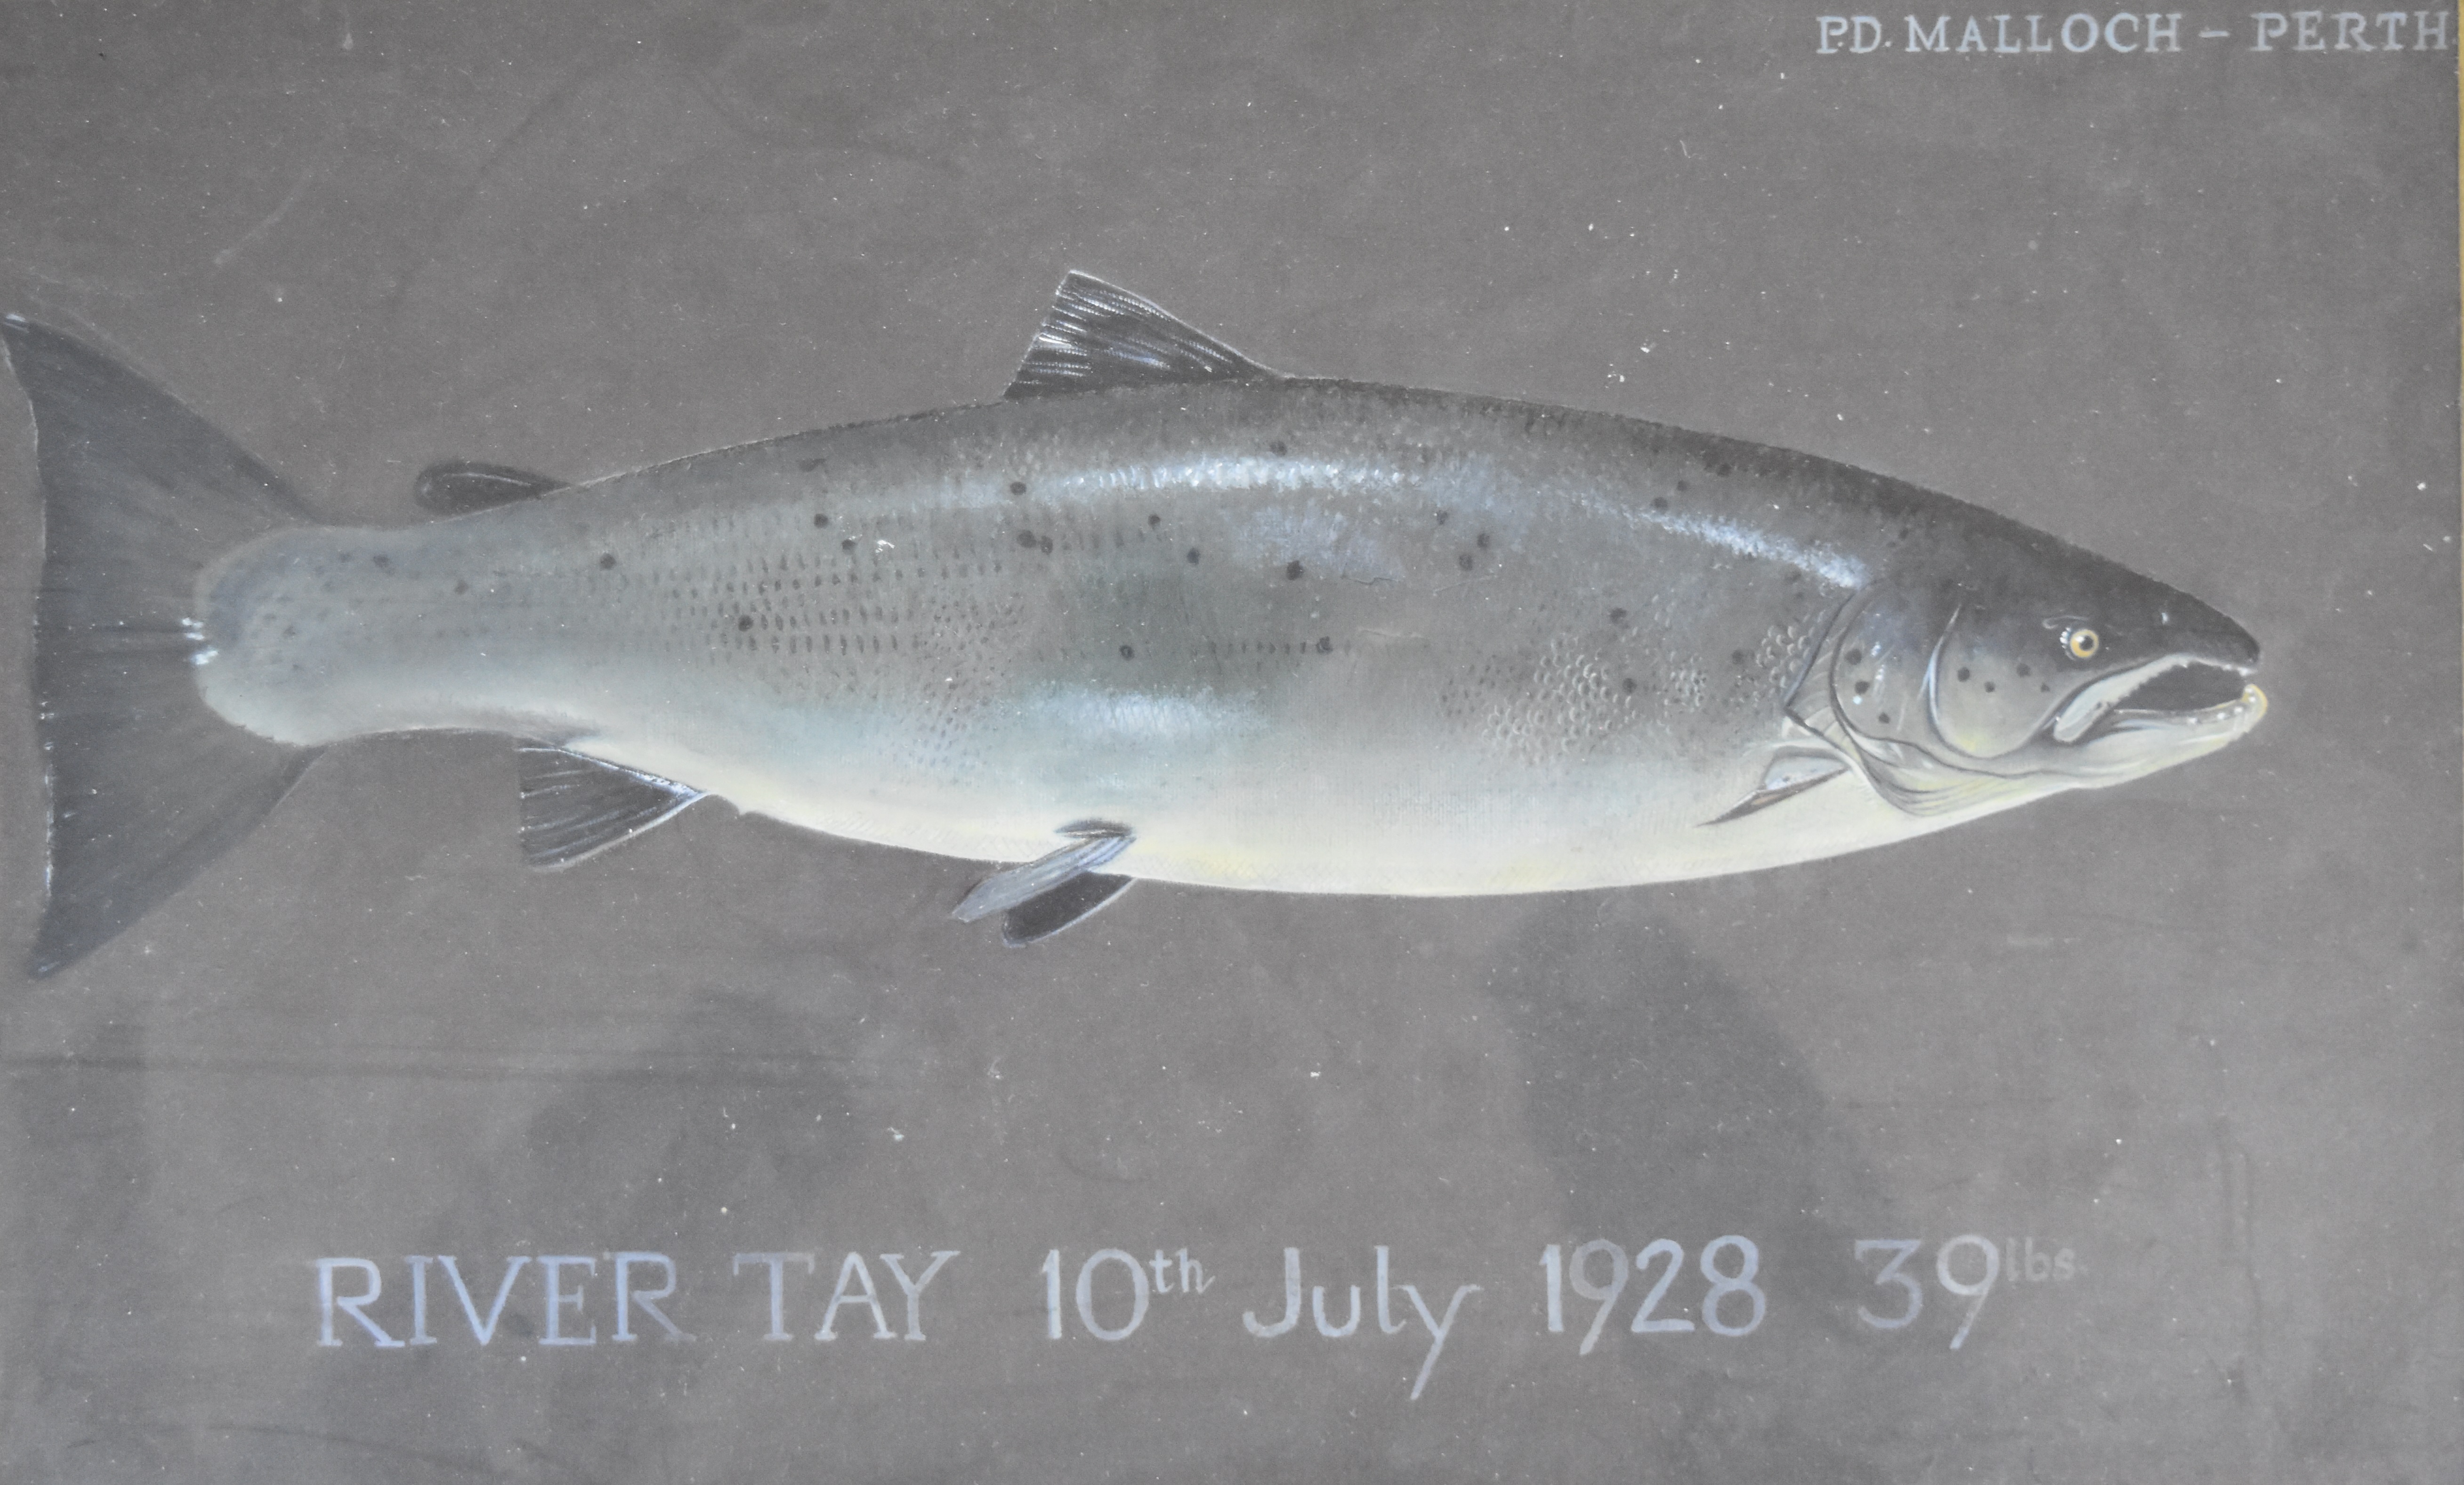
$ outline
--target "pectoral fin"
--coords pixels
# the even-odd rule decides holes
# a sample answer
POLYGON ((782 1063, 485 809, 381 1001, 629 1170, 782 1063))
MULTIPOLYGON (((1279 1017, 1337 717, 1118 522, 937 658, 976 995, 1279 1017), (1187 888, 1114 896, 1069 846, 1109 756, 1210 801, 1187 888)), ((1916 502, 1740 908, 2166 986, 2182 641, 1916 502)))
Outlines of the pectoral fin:
POLYGON ((656 826, 702 797, 700 790, 540 742, 524 742, 517 755, 521 813, 520 841, 526 863, 540 870, 565 867, 656 826))
POLYGON ((1788 799, 1849 771, 1848 765, 1834 753, 1792 750, 1780 753, 1771 761, 1759 787, 1743 800, 1706 824, 1717 825, 1750 814, 1788 799))
MULTIPOLYGON (((1072 842, 1032 862, 1004 869, 979 881, 953 911, 953 917, 970 923, 997 912, 1023 907, 1112 860, 1131 845, 1133 835, 1128 827, 1102 821, 1086 821, 1063 828, 1061 832, 1072 842)), ((1100 900, 1036 937, 1043 937, 1100 905, 1100 900)))

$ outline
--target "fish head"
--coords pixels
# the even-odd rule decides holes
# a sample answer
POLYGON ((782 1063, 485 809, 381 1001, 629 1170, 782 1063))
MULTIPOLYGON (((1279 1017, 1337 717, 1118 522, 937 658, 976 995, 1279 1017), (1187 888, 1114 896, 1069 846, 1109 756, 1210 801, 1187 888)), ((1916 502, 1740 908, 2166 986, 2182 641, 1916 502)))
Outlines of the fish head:
POLYGON ((1885 576, 1846 611, 1828 654, 1826 732, 1847 742, 1879 791, 1913 813, 1980 812, 2058 790, 2119 784, 2218 749, 2248 732, 2265 712, 2266 698, 2251 680, 2260 660, 2257 641, 2233 620, 2201 600, 2094 555, 2030 533, 2025 541, 1977 543, 1963 549, 1956 573, 1885 576))

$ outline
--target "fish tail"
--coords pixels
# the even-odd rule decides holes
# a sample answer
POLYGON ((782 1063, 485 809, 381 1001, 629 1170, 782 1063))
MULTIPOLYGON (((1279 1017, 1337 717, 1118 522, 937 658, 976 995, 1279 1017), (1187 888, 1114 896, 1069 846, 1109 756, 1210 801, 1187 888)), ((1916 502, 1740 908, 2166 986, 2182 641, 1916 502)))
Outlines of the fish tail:
POLYGON ((53 973, 108 941, 255 826, 318 751, 276 743, 230 723, 207 705, 192 676, 207 648, 194 615, 199 572, 225 551, 272 530, 314 521, 285 483, 203 419, 123 366, 69 336, 12 315, 0 318, 0 340, 32 405, 44 515, 44 559, 35 610, 33 689, 50 798, 48 900, 28 968, 37 977, 53 973))

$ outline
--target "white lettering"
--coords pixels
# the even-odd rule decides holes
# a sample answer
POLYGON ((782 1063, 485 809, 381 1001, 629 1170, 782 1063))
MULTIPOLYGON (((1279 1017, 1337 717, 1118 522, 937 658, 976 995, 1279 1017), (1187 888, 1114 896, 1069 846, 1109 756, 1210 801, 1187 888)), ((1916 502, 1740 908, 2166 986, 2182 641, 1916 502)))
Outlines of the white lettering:
POLYGON ((1568 1265, 1571 1285, 1578 1296, 1596 1302, 1598 1306, 1578 1348, 1578 1356, 1591 1354, 1620 1294, 1628 1281, 1627 1255, 1622 1247, 1608 1239, 1594 1239, 1574 1248, 1568 1265), (1595 1253, 1606 1254, 1611 1260, 1609 1287, 1603 1289, 1592 1282, 1588 1275, 1588 1260, 1595 1253))
POLYGON ((436 1260, 445 1271, 460 1302, 474 1338, 482 1348, 490 1344, 520 1269, 530 1260, 523 1256, 509 1257, 500 1285, 483 1324, 453 1255, 436 1255, 436 1260))
POLYGON ((664 1329, 666 1342, 691 1341, 653 1302, 672 1296, 678 1283, 675 1264, 666 1254, 647 1252, 619 1252, 608 1255, 613 1266, 616 1294, 616 1342, 630 1342, 637 1339, 629 1327, 630 1310, 636 1304, 664 1329), (657 1264, 665 1274, 665 1286, 655 1290, 633 1289, 629 1273, 634 1266, 657 1264))
POLYGON ((2103 28, 2103 37, 2106 44, 2113 51, 2125 54, 2138 50, 2139 43, 2135 40, 2125 45, 2121 39, 2117 28, 2127 21, 2135 32, 2139 26, 2139 16, 2129 12, 2119 12, 2107 20, 2103 28))
POLYGON ((2280 12, 2252 12, 2255 24, 2255 42, 2250 51, 2266 52, 2276 50, 2272 43, 2274 38, 2284 36, 2288 33, 2289 25, 2287 16, 2280 12))
POLYGON ((1683 1262, 1683 1249, 1672 1239, 1655 1239, 1635 1256, 1635 1268, 1638 1273, 1646 1272, 1655 1257, 1664 1256, 1668 1263, 1639 1307, 1631 1326, 1632 1334, 1669 1333, 1690 1333, 1696 1329, 1693 1321, 1683 1317, 1654 1319, 1654 1312, 1677 1277, 1683 1262))
POLYGON ((2165 43, 2164 50, 2179 53, 2179 27, 2182 16, 2181 11, 2162 14, 2151 12, 2146 16, 2145 51, 2152 53, 2159 50, 2160 42, 2165 43))
POLYGON ((739 1274, 747 1261, 767 1266, 769 1281, 769 1329, 763 1339, 774 1341, 786 1341, 793 1339, 783 1324, 783 1267, 788 1262, 802 1262, 809 1274, 815 1273, 815 1255, 811 1252, 751 1252, 735 1254, 730 1276, 739 1274))
POLYGON ((905 1274, 898 1253, 885 1253, 881 1255, 903 1292, 906 1310, 906 1340, 920 1341, 926 1339, 920 1325, 920 1297, 923 1290, 948 1260, 958 1255, 957 1251, 935 1251, 930 1253, 931 1261, 918 1277, 911 1281, 905 1274))
POLYGON ((1744 1337, 1759 1326, 1767 1313, 1767 1295, 1753 1281, 1758 1271, 1759 1247, 1741 1233, 1720 1236, 1705 1246, 1699 1256, 1699 1271, 1709 1285, 1702 1305, 1704 1327, 1716 1334, 1728 1337, 1744 1337), (1728 1323, 1723 1319, 1722 1299, 1729 1294, 1743 1294, 1749 1304, 1749 1317, 1742 1325, 1728 1323), (1724 1250, 1737 1253, 1737 1273, 1730 1274, 1720 1272, 1716 1259, 1724 1250))
POLYGON ((2337 27, 2336 50, 2356 50, 2366 52, 2377 50, 2365 38, 2365 31, 2369 18, 2359 12, 2337 12, 2335 19, 2337 27))
POLYGON ((1192 1259, 1187 1249, 1183 1248, 1177 1251, 1180 1289, 1186 1293, 1203 1294, 1213 1281, 1204 1274, 1202 1265, 1192 1259))
POLYGON ((586 1276, 595 1276, 597 1259, 583 1255, 541 1255, 539 1260, 542 1268, 546 1301, 544 1331, 540 1339, 542 1345, 584 1346, 596 1344, 596 1326, 594 1321, 587 1337, 565 1336, 560 1329, 561 1309, 569 1305, 581 1312, 584 1303, 584 1293, 581 1287, 568 1296, 561 1290, 561 1273, 564 1267, 583 1267, 586 1276))
POLYGON ((1321 1336, 1331 1339, 1348 1338, 1356 1332, 1361 1317, 1361 1299, 1359 1287, 1353 1284, 1350 1289, 1350 1307, 1347 1321, 1339 1328, 1331 1326, 1327 1319, 1325 1301, 1325 1286, 1313 1286, 1311 1290, 1311 1311, 1316 1330, 1321 1336))
POLYGON ((1861 1262, 1869 1252, 1887 1252, 1894 1254, 1874 1278, 1876 1287, 1897 1283, 1908 1297, 1903 1310, 1897 1316, 1879 1316, 1860 1304, 1858 1312, 1861 1320, 1877 1329, 1893 1330, 1903 1328, 1915 1320, 1922 1311, 1924 1297, 1922 1286, 1914 1276, 1900 1272, 1901 1268, 1921 1247, 1921 1239, 1861 1239, 1855 1242, 1855 1255, 1861 1262))
POLYGON ((377 1265, 369 1259, 352 1257, 321 1257, 315 1260, 318 1272, 321 1317, 319 1346, 339 1346, 343 1343, 335 1335, 335 1315, 338 1308, 367 1331, 377 1348, 403 1347, 405 1342, 391 1337, 364 1314, 361 1307, 377 1299, 382 1295, 382 1280, 377 1265), (338 1295, 335 1280, 336 1271, 347 1268, 363 1273, 366 1281, 364 1293, 355 1297, 338 1295))
POLYGON ((2026 48, 2011 39, 2007 26, 2011 16, 1999 13, 1994 18, 1997 26, 1997 39, 1993 50, 1998 54, 2019 54, 2026 48))
POLYGON ((1968 20, 1958 51, 1962 53, 1989 50, 1975 17, 1971 16, 1968 20))
POLYGON ((1383 1245, 1376 1245, 1374 1250, 1375 1260, 1376 1315, 1380 1331, 1387 1335, 1397 1334, 1405 1328, 1404 1323, 1392 1319, 1389 1249, 1383 1245))
POLYGON ((1852 16, 1854 31, 1850 49, 1853 54, 1860 55, 1869 54, 1879 49, 1882 43, 1883 31, 1879 19, 1870 15, 1852 16))
MULTIPOLYGON (((1105 1249, 1092 1253, 1080 1269, 1076 1281, 1075 1297, 1079 1317, 1085 1328, 1099 1340, 1111 1342, 1126 1339, 1141 1325, 1149 1304, 1149 1287, 1146 1272, 1132 1255, 1119 1249, 1105 1249), (1133 1285, 1131 1314, 1126 1323, 1117 1329, 1107 1329, 1096 1319, 1093 1311, 1092 1281, 1097 1266, 1109 1262, 1117 1262, 1129 1272, 1133 1285)), ((1295 1285, 1297 1281, 1297 1250, 1287 1250, 1295 1285)))
POLYGON ((2398 32, 2408 18, 2408 12, 2382 12, 2375 17, 2385 30, 2386 37, 2381 49, 2387 51, 2398 51, 2404 48, 2398 32))
POLYGON ((1850 28, 1849 17, 1837 15, 1821 15, 1816 17, 1818 28, 1818 42, 1817 55, 1836 55, 1839 50, 1834 42, 1848 35, 1850 28))
POLYGON ((2095 17, 2084 12, 2077 12, 2065 18, 2060 33, 2061 42, 2066 51, 2076 54, 2091 51, 2096 47, 2101 33, 2099 24, 2095 17), (2074 42, 2074 29, 2082 24, 2086 27, 2084 42, 2074 42))
POLYGON ((2029 42, 2026 50, 2032 53, 2051 52, 2055 46, 2050 38, 2041 38, 2038 34, 2038 24, 2042 16, 2032 14, 2027 17, 2029 24, 2029 42))
POLYGON ((1564 1331, 1563 1294, 1564 1281, 1562 1245, 1551 1242, 1544 1247, 1540 1261, 1546 1280, 1546 1328, 1549 1333, 1561 1335, 1564 1331))
POLYGON ((1947 52, 1950 49, 1947 33, 1948 16, 1939 14, 1930 33, 1919 28, 1917 17, 1911 14, 1905 17, 1908 34, 1907 51, 1914 53, 1922 51, 1947 52))
POLYGON ((850 1252, 844 1259, 825 1312, 824 1322, 814 1339, 824 1342, 836 1341, 835 1317, 843 1306, 869 1307, 876 1328, 873 1339, 895 1339, 878 1297, 877 1289, 860 1253, 850 1252), (860 1294, 850 1290, 849 1281, 851 1277, 860 1283, 860 1294))
POLYGON ((1950 1342, 1950 1349, 1960 1350, 2003 1267, 2001 1252, 1986 1236, 1970 1233, 1958 1236, 1945 1243, 1937 1250, 1936 1274, 1938 1281, 1946 1291, 1971 1301, 1966 1316, 1950 1342), (1952 1272, 1951 1253, 1963 1248, 1971 1248, 1983 1255, 1984 1274, 1978 1283, 1967 1284, 1955 1278, 1952 1272))
POLYGON ((1434 1341, 1416 1378, 1409 1399, 1416 1401, 1420 1397, 1463 1299, 1471 1294, 1482 1292, 1481 1286, 1470 1284, 1460 1286, 1446 1308, 1442 1320, 1434 1317, 1416 1287, 1408 1284, 1399 1287, 1412 1303, 1434 1341))
POLYGON ((2325 12, 2319 11, 2295 11, 2295 51, 2324 51, 2326 44, 2321 31, 2321 25, 2325 12))
MULTIPOLYGON (((1262 1323, 1252 1311, 1243 1311, 1243 1325, 1250 1335, 1263 1339, 1269 1339, 1283 1335, 1294 1329, 1300 1320, 1302 1289, 1300 1268, 1300 1250, 1287 1247, 1284 1252, 1284 1284, 1286 1314, 1282 1319, 1271 1324, 1262 1323)), ((1381 1324, 1385 1317, 1381 1308, 1381 1324)), ((1381 1307, 1384 1302, 1381 1293, 1381 1307)))
POLYGON ((2416 38, 2413 50, 2431 50, 2443 51, 2448 49, 2448 23, 2451 11, 2442 11, 2434 12, 2414 12, 2416 38), (2434 33, 2435 44, 2431 43, 2434 33))
POLYGON ((412 1309, 412 1333, 408 1341, 411 1345, 435 1344, 435 1339, 427 1332, 427 1268, 433 1259, 429 1255, 408 1255, 406 1261, 411 1265, 412 1309))

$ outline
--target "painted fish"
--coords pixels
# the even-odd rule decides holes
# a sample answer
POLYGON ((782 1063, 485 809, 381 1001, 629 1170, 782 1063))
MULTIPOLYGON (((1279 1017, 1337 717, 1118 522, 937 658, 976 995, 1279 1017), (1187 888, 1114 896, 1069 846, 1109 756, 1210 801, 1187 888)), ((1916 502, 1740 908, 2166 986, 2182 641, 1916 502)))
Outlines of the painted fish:
POLYGON ((2191 596, 1977 507, 1815 456, 1617 416, 1509 401, 1277 374, 1129 292, 1072 274, 1001 402, 777 438, 576 485, 480 463, 431 466, 416 494, 441 520, 390 530, 322 526, 279 477, 165 393, 71 337, 11 316, 0 331, 34 410, 47 528, 33 676, 53 805, 51 894, 31 967, 48 974, 108 940, 249 830, 324 745, 368 733, 476 728, 518 739, 522 848, 534 866, 562 867, 653 826, 706 794, 825 833, 1010 865, 984 877, 955 909, 1029 942, 1087 917, 1140 877, 1237 889, 1433 896, 1522 893, 1661 881, 1771 867, 1897 841, 2069 788, 2114 785, 2224 746, 2263 714, 2253 636, 2191 596))

